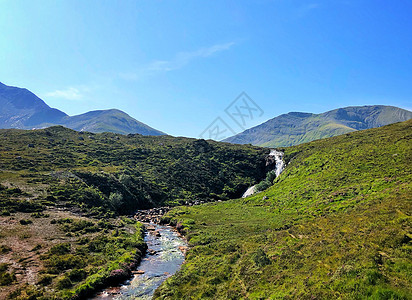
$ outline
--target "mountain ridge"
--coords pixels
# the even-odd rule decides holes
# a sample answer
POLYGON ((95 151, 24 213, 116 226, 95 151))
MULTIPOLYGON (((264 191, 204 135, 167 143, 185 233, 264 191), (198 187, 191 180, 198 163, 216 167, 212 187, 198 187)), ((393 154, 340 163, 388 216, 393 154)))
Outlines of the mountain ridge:
POLYGON ((105 132, 111 132, 124 134, 135 133, 146 135, 165 135, 165 133, 155 129, 135 119, 126 113, 118 109, 96 110, 73 116, 69 116, 64 112, 49 106, 43 100, 27 89, 18 87, 8 86, 0 82, 0 128, 32 129, 34 128, 39 129, 57 125, 61 125, 79 131, 87 131, 96 133, 105 132))
POLYGON ((367 106, 352 106, 336 109, 319 114, 298 112, 292 112, 275 117, 259 125, 246 130, 222 141, 243 144, 249 144, 271 147, 284 147, 296 145, 318 139, 330 137, 355 131, 379 127, 390 124, 405 121, 412 118, 412 112, 407 110, 392 106, 378 105, 371 105, 367 106))

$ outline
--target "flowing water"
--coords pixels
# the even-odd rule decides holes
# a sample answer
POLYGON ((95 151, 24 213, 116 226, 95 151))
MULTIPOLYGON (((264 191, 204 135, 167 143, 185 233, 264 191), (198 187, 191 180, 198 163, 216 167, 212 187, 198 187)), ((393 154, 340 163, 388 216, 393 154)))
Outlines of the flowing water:
POLYGON ((184 261, 184 254, 182 251, 187 245, 185 240, 175 231, 171 227, 154 224, 149 224, 155 227, 155 230, 160 232, 160 237, 155 236, 152 232, 146 232, 145 239, 149 249, 156 251, 153 255, 147 254, 142 260, 138 268, 139 271, 144 271, 144 274, 137 274, 130 280, 119 287, 109 288, 100 293, 92 299, 95 300, 105 300, 114 299, 118 300, 129 299, 151 299, 154 292, 157 287, 170 276, 174 274, 180 267, 184 261))
MULTIPOLYGON (((273 156, 275 159, 275 173, 277 178, 280 174, 281 174, 285 167, 285 162, 284 164, 283 157, 284 153, 280 151, 274 150, 276 149, 271 149, 270 154, 269 152, 268 156, 273 156)), ((242 198, 245 198, 250 196, 254 194, 256 191, 255 185, 250 187, 243 193, 242 198)))
POLYGON ((274 150, 276 149, 271 149, 270 156, 274 156, 275 158, 276 165, 275 168, 276 177, 277 177, 281 174, 285 167, 285 162, 284 164, 283 157, 284 153, 280 151, 274 150))

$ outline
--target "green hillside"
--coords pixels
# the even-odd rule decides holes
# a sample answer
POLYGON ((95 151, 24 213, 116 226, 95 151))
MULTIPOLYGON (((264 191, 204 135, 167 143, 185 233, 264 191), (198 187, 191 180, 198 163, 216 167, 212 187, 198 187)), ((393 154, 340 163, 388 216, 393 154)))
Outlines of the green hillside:
POLYGON ((31 184, 35 190, 37 181, 48 186, 48 191, 54 198, 86 208, 103 207, 125 213, 132 212, 136 209, 187 201, 221 199, 226 199, 240 196, 249 185, 264 177, 266 169, 265 160, 268 149, 209 141, 165 136, 156 137, 137 135, 123 135, 111 133, 94 134, 85 132, 78 132, 62 127, 53 127, 47 129, 31 131, 17 130, 0 130, 0 181, 17 177, 22 185, 31 184), (90 197, 84 200, 75 192, 84 189, 90 192, 90 197), (122 200, 115 205, 108 200, 116 193, 122 200))
POLYGON ((226 142, 242 144, 248 144, 259 145, 267 147, 283 147, 301 144, 315 140, 339 135, 359 130, 369 129, 407 120, 412 119, 412 112, 399 108, 391 106, 377 105, 373 106, 347 107, 337 109, 320 114, 293 112, 273 118, 262 124, 247 130, 232 137, 225 139, 226 142))
POLYGON ((110 133, 96 134, 76 131, 59 126, 40 130, 25 130, 9 129, 0 131, 0 299, 70 299, 75 295, 84 297, 104 284, 120 282, 128 277, 142 255, 145 245, 143 241, 141 224, 121 215, 134 213, 136 209, 198 201, 207 201, 237 197, 250 185, 262 179, 267 171, 265 158, 270 149, 200 140, 162 136, 125 135, 110 133))
POLYGON ((316 141, 284 149, 287 167, 271 188, 248 198, 187 208, 175 209, 165 218, 185 233, 192 249, 188 252, 186 262, 178 273, 166 281, 156 292, 157 299, 412 299, 412 207, 411 203, 412 161, 412 120, 405 122, 316 141))

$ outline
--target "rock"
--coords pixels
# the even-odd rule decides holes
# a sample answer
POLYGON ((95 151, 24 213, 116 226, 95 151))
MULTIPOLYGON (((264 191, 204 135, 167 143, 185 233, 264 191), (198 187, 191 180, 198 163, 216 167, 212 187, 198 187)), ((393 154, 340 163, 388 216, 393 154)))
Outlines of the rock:
POLYGON ((270 199, 266 196, 265 196, 261 199, 264 200, 270 199))
POLYGON ((110 276, 111 281, 117 282, 126 278, 129 276, 129 272, 126 270, 121 269, 118 269, 111 271, 110 276))
POLYGON ((161 235, 159 231, 155 231, 154 233, 156 237, 160 237, 161 235))
POLYGON ((154 226, 150 225, 148 225, 147 227, 146 225, 146 230, 149 231, 155 231, 156 228, 154 226))
POLYGON ((187 247, 185 246, 179 246, 178 249, 184 253, 186 253, 187 249, 187 247))
POLYGON ((149 255, 153 255, 156 254, 156 251, 152 249, 148 249, 147 251, 149 255))
POLYGON ((183 224, 179 222, 178 224, 177 222, 176 229, 179 233, 181 233, 181 232, 184 228, 183 224))
POLYGON ((144 274, 146 272, 142 270, 135 270, 137 271, 133 271, 132 273, 138 275, 144 274))

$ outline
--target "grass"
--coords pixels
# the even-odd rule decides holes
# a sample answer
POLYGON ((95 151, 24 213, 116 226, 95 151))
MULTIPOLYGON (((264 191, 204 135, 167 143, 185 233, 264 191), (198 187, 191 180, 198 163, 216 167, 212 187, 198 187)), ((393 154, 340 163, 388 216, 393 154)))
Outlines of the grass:
POLYGON ((74 131, 60 126, 39 130, 0 130, 0 250, 3 262, 1 274, 0 299, 67 299, 85 297, 108 282, 113 283, 126 279, 142 254, 145 246, 142 236, 142 226, 123 216, 132 213, 137 209, 163 205, 175 205, 186 202, 225 199, 241 194, 246 187, 262 179, 266 174, 265 155, 270 151, 263 148, 165 136, 156 137, 107 133, 97 134, 74 131))
POLYGON ((178 273, 166 281, 155 293, 155 299, 372 299, 408 299, 412 298, 411 187, 412 177, 411 120, 379 128, 347 134, 284 149, 287 168, 269 189, 248 198, 208 204, 195 207, 173 209, 165 219, 178 227, 186 236, 192 248, 187 255, 186 262, 178 273))

